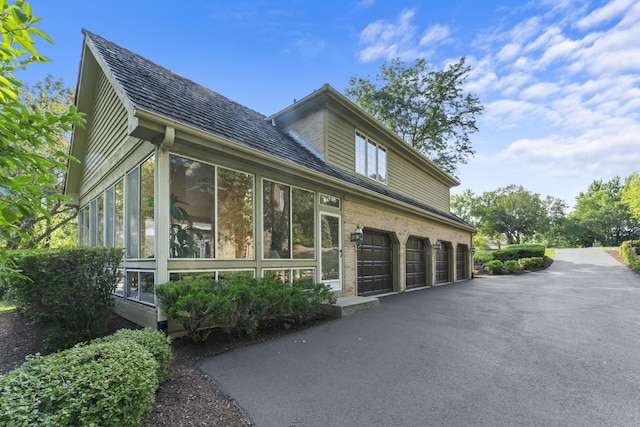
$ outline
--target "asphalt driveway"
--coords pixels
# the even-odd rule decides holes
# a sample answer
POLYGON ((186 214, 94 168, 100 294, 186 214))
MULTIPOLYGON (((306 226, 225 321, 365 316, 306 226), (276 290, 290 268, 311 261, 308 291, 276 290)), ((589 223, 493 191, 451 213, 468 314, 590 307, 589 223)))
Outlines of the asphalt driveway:
POLYGON ((554 264, 545 271, 518 276, 489 277, 381 298, 381 307, 298 333, 204 360, 199 365, 242 408, 249 420, 259 427, 310 426, 494 426, 512 425, 569 426, 640 426, 640 277, 604 252, 594 249, 558 250, 554 264))

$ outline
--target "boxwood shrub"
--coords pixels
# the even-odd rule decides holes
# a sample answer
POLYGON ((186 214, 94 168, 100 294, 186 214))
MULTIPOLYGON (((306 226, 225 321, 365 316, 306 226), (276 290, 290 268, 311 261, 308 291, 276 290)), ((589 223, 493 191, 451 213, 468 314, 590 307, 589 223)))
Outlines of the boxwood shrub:
POLYGON ((504 266, 507 273, 512 274, 517 273, 520 269, 520 265, 518 261, 516 260, 508 260, 504 262, 504 266))
POLYGON ((521 258, 542 257, 544 256, 545 249, 544 245, 536 244, 514 244, 508 246, 503 249, 492 251, 493 258, 504 262, 508 260, 517 260, 521 258))
POLYGON ((217 329, 230 334, 241 334, 256 335, 259 329, 274 326, 288 326, 292 323, 304 323, 316 317, 328 314, 331 306, 336 300, 328 286, 321 284, 312 284, 306 281, 297 281, 291 284, 269 279, 259 279, 236 278, 220 282, 207 278, 197 277, 167 283, 156 287, 159 304, 166 313, 182 325, 188 338, 197 343, 205 341, 211 332, 217 329))
POLYGON ((631 240, 623 242, 620 248, 620 252, 623 257, 629 264, 631 268, 635 270, 640 272, 640 240, 631 240))
POLYGON ((489 261, 493 259, 493 255, 492 251, 483 250, 481 251, 479 250, 474 253, 473 257, 474 265, 478 265, 485 264, 489 261))
POLYGON ((503 270, 503 262, 499 260, 491 260, 486 263, 486 266, 489 270, 490 274, 502 274, 503 270))
POLYGON ((172 370, 171 369, 171 364, 173 357, 170 346, 170 338, 160 331, 145 328, 136 330, 126 329, 121 329, 111 335, 91 341, 92 343, 109 342, 115 342, 123 340, 129 340, 141 346, 149 352, 154 358, 157 364, 156 374, 160 385, 171 379, 172 370))
POLYGON ((158 385, 158 379, 156 375, 157 363, 149 352, 131 339, 118 339, 112 341, 78 345, 70 349, 45 356, 37 356, 29 359, 20 367, 0 377, 0 426, 139 426, 149 415, 158 385))
POLYGON ((540 268, 544 266, 544 258, 542 257, 532 257, 530 258, 519 258, 518 262, 521 268, 525 270, 530 270, 536 268, 540 268))
POLYGON ((109 317, 113 306, 112 293, 115 288, 117 279, 117 268, 123 256, 123 248, 88 247, 21 251, 12 251, 9 255, 16 268, 21 271, 21 276, 6 279, 18 313, 27 317, 35 324, 45 326, 48 332, 47 345, 55 349, 67 348, 79 342, 88 340, 104 335, 107 331, 109 317))

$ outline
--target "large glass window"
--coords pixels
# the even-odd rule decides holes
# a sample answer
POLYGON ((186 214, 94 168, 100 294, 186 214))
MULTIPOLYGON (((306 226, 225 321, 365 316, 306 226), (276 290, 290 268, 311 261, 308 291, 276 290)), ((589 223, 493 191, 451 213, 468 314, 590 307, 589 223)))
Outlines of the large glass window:
POLYGON ((170 202, 171 222, 171 257, 182 258, 254 259, 253 230, 253 197, 254 179, 252 175, 172 155, 170 161, 171 198, 170 202))
POLYGON ((305 268, 299 269, 294 268, 290 269, 266 269, 262 270, 264 278, 269 278, 287 283, 291 283, 294 281, 302 280, 306 281, 310 283, 315 283, 315 269, 311 268, 305 268))
POLYGON ((155 304, 154 281, 154 272, 150 271, 127 271, 127 286, 126 297, 151 304, 155 304))
POLYGON ((218 167, 217 182, 218 201, 217 232, 218 251, 217 258, 236 259, 248 259, 253 258, 253 176, 248 174, 218 167))
POLYGON ((126 179, 126 233, 127 237, 126 246, 126 258, 133 259, 140 258, 140 181, 139 168, 136 168, 127 174, 126 179))
POLYGON ((305 190, 292 187, 272 181, 264 180, 263 185, 263 255, 264 259, 315 259, 315 193, 305 190))
POLYGON ((127 236, 126 249, 126 258, 132 259, 145 258, 153 258, 154 254, 155 235, 154 206, 154 180, 155 168, 153 156, 127 174, 126 179, 126 232, 127 236))
POLYGON ((358 132, 356 132, 355 143, 355 160, 356 172, 383 183, 387 183, 387 154, 386 149, 358 132))
POLYGON ((96 246, 104 246, 104 203, 105 203, 103 193, 97 198, 97 225, 96 246))
POLYGON ((114 247, 124 247, 124 181, 120 180, 115 186, 115 202, 114 243, 114 247))

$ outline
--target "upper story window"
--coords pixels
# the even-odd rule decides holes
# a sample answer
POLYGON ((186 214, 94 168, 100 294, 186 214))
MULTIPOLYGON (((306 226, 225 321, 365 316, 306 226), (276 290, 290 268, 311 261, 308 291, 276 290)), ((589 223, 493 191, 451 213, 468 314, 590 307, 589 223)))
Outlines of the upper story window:
POLYGON ((356 172, 385 184, 387 181, 387 153, 385 148, 356 131, 355 144, 355 154, 356 172))

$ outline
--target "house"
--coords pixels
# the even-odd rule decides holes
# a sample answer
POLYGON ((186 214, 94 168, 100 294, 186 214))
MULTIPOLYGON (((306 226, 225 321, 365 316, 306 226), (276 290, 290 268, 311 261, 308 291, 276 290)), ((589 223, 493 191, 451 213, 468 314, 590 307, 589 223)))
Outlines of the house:
POLYGON ((275 277, 284 281, 303 279, 328 283, 338 296, 372 296, 432 286, 471 278, 472 266, 471 249, 473 228, 450 212, 450 188, 460 183, 327 84, 281 111, 267 117, 207 89, 85 29, 76 100, 77 108, 86 114, 86 127, 73 129, 70 153, 82 162, 69 164, 65 189, 69 204, 78 207, 79 244, 125 247, 122 274, 115 295, 117 313, 143 326, 166 328, 166 317, 156 305, 155 285, 179 278, 203 274, 220 279, 236 276, 275 277))

